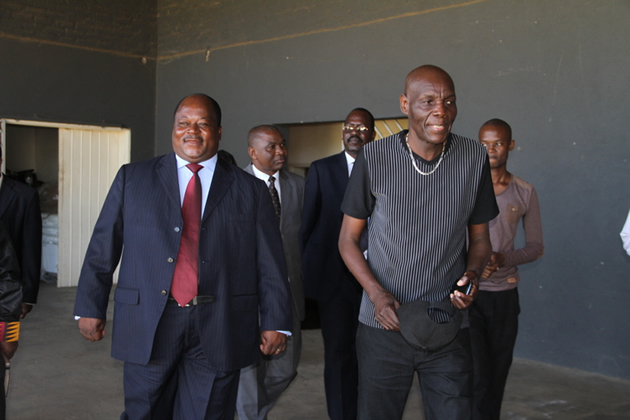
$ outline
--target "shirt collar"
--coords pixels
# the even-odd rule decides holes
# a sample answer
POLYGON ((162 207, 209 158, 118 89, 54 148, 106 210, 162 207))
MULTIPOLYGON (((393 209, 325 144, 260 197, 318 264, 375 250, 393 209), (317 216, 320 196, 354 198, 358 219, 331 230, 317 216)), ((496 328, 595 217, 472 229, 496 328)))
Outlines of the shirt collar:
MULTIPOLYGON (((256 177, 266 182, 268 182, 270 175, 267 174, 261 171, 252 163, 251 165, 253 173, 256 177)), ((277 181, 279 178, 279 171, 277 171, 272 175, 277 181)))
MULTIPOLYGON (((217 163, 218 157, 217 153, 214 156, 207 160, 197 163, 200 165, 209 170, 214 171, 215 168, 217 163)), ((179 156, 179 155, 175 154, 177 164, 177 168, 178 170, 190 163, 179 156)))
POLYGON ((346 152, 344 152, 348 166, 349 165, 354 163, 356 159, 346 152))

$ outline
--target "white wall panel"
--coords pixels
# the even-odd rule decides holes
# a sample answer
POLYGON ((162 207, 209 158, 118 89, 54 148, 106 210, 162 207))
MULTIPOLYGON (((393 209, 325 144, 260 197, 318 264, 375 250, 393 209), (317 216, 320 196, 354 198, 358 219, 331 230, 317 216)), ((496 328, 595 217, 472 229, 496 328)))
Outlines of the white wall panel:
POLYGON ((59 128, 59 156, 60 162, 59 185, 59 260, 58 287, 76 286, 87 247, 95 224, 108 191, 117 171, 121 165, 130 162, 130 130, 105 128, 97 129, 59 128))

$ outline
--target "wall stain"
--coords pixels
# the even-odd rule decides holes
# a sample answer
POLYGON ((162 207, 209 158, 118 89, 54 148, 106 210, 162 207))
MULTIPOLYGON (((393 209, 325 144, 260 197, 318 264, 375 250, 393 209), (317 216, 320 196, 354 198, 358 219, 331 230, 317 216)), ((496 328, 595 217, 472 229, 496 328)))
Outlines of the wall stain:
MULTIPOLYGON (((155 56, 148 54, 138 54, 125 52, 104 48, 93 47, 33 37, 23 36, 0 32, 0 38, 32 43, 77 49, 87 51, 103 53, 121 57, 134 58, 140 59, 142 64, 145 64, 147 60, 163 62, 182 57, 199 54, 203 54, 205 61, 209 61, 209 57, 213 52, 228 49, 261 44, 308 36, 346 30, 378 24, 390 21, 408 18, 453 9, 465 7, 488 1, 489 0, 472 0, 450 5, 438 7, 370 20, 337 27, 317 29, 300 33, 296 33, 256 40, 243 41, 215 47, 199 49, 175 54, 168 54, 160 55, 159 53, 155 56)), ((219 6, 221 2, 215 2, 212 6, 219 6)))
POLYGON ((412 17, 453 9, 461 8, 488 1, 489 0, 474 0, 455 4, 396 15, 338 27, 320 29, 298 33, 272 37, 265 39, 244 41, 216 47, 206 48, 185 52, 175 54, 163 55, 158 54, 157 61, 165 61, 192 55, 201 54, 206 54, 221 50, 261 44, 302 37, 357 28, 367 26, 378 24, 389 21, 412 17))
POLYGON ((87 51, 103 53, 121 57, 135 58, 146 61, 141 64, 145 64, 147 60, 156 60, 156 57, 151 57, 147 55, 128 53, 102 48, 90 47, 55 41, 19 36, 0 32, 0 38, 11 39, 11 40, 41 44, 62 47, 77 49, 87 51))

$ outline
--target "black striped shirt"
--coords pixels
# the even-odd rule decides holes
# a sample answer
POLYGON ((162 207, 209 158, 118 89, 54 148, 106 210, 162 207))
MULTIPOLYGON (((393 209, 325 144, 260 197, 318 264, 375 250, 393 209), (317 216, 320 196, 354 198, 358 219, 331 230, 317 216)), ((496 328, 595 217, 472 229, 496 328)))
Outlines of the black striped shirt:
MULTIPOLYGON (((466 266, 466 237, 468 224, 482 224, 490 221, 498 214, 486 149, 476 141, 453 134, 448 139, 443 161, 435 172, 426 176, 420 174, 414 169, 405 141, 406 130, 366 145, 359 154, 346 190, 342 211, 352 217, 362 219, 370 218, 368 260, 371 269, 379 283, 402 303, 415 300, 442 301, 448 297, 454 284, 462 276, 466 266)), ((366 325, 381 328, 374 318, 374 307, 364 292, 359 320, 366 325)), ((414 154, 418 167, 424 172, 432 171, 440 157, 428 162, 414 154)))

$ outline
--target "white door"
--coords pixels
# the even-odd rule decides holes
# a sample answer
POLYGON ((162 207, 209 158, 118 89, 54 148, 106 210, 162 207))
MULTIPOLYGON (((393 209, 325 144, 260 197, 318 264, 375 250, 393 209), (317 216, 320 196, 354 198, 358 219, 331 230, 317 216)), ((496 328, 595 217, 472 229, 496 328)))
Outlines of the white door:
MULTIPOLYGON (((8 119, 0 119, 0 143, 3 147, 3 157, 6 152, 6 123, 18 125, 55 128, 59 129, 59 156, 51 156, 50 159, 59 159, 59 202, 58 206, 59 218, 58 263, 57 287, 77 286, 81 267, 92 231, 109 188, 120 166, 130 161, 130 130, 121 128, 91 126, 8 119)), ((2 170, 6 164, 3 158, 2 170)))
POLYGON ((85 254, 93 229, 110 186, 119 168, 130 160, 130 131, 126 129, 104 128, 59 128, 59 238, 57 287, 76 286, 85 254))

